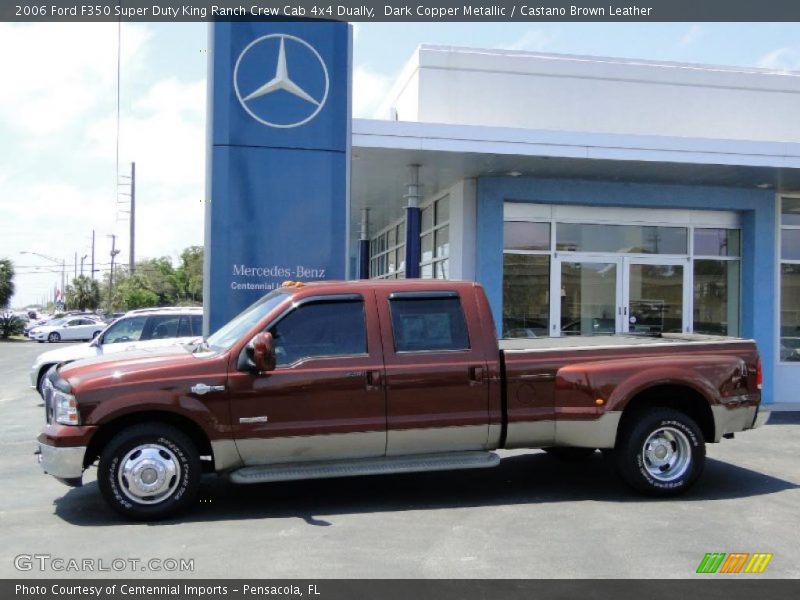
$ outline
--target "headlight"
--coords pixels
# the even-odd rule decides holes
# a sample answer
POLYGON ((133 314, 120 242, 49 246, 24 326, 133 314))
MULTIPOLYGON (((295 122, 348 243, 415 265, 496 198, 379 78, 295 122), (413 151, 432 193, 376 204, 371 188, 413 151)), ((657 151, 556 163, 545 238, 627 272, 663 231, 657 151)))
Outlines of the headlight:
POLYGON ((74 396, 55 389, 53 389, 52 402, 54 418, 56 422, 66 425, 80 425, 80 419, 77 406, 77 402, 74 396))

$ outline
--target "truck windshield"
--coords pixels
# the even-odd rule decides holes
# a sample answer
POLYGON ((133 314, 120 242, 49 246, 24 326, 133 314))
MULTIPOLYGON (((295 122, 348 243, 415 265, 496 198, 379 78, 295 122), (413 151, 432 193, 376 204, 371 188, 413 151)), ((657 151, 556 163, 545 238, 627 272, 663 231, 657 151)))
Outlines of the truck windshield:
POLYGON ((228 349, 271 311, 286 300, 290 295, 289 290, 275 290, 254 303, 218 330, 206 340, 209 349, 215 352, 220 352, 228 349))

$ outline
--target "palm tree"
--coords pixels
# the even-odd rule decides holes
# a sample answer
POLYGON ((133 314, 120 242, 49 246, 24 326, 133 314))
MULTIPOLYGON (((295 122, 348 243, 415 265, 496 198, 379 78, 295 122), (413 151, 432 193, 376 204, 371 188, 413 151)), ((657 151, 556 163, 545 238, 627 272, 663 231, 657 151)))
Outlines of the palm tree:
POLYGON ((13 264, 8 258, 0 259, 0 308, 6 308, 15 292, 15 286, 13 280, 15 273, 13 264))
POLYGON ((68 306, 82 310, 94 310, 100 305, 100 289, 97 281, 86 276, 81 275, 73 280, 72 285, 68 286, 66 293, 66 298, 68 306))

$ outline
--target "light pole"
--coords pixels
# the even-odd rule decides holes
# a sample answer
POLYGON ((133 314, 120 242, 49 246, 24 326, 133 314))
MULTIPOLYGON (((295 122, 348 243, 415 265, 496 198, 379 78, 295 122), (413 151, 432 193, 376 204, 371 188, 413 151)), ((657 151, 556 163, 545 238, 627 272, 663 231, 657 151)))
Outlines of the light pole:
POLYGON ((61 295, 64 306, 66 309, 65 296, 65 280, 66 276, 65 267, 65 259, 60 259, 43 254, 35 252, 29 251, 21 251, 20 254, 34 255, 43 258, 61 266, 61 295))

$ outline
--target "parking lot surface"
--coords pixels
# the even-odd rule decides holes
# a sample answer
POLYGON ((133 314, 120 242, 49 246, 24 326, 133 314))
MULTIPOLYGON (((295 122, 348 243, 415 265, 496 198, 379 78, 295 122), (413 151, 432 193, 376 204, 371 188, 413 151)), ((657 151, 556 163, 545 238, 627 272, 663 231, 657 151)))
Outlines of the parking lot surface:
POLYGON ((34 441, 45 419, 39 396, 29 388, 27 371, 37 354, 53 346, 22 342, 0 344, 0 436, 3 485, 0 494, 0 577, 87 577, 96 576, 302 578, 678 578, 691 577, 706 552, 767 552, 775 555, 762 577, 800 577, 798 534, 800 527, 800 420, 797 413, 784 413, 759 430, 737 434, 737 439, 709 446, 706 472, 688 495, 666 501, 641 498, 625 488, 599 453, 586 463, 560 463, 541 452, 502 452, 502 464, 495 469, 238 486, 211 475, 204 482, 197 508, 174 519, 149 525, 121 521, 102 501, 95 480, 95 468, 88 470, 83 488, 70 489, 42 473, 34 459, 34 441), (99 561, 108 568, 114 559, 193 559, 194 571, 103 572, 17 571, 14 557, 35 554, 99 561))

